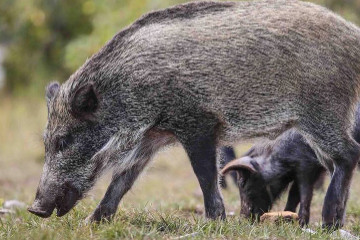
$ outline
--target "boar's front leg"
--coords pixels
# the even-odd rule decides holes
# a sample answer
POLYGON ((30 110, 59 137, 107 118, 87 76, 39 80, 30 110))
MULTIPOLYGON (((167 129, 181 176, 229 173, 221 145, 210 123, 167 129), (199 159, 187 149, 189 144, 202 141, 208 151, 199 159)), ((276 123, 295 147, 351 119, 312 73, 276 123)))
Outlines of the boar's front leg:
MULTIPOLYGON (((109 220, 114 213, 115 215, 119 202, 132 186, 136 179, 159 148, 173 143, 175 139, 172 134, 154 129, 151 129, 142 134, 133 135, 138 138, 126 142, 137 142, 131 151, 117 150, 109 153, 105 152, 104 156, 109 156, 110 161, 115 169, 111 182, 104 197, 93 213, 87 218, 86 222, 98 222, 104 219, 109 220)), ((109 149, 114 149, 126 138, 119 134, 117 140, 113 141, 113 145, 110 145, 109 149)))
POLYGON ((104 197, 95 210, 86 220, 86 222, 99 222, 102 220, 109 220, 116 213, 119 203, 122 198, 128 191, 132 186, 140 172, 142 171, 143 167, 134 166, 125 172, 119 173, 114 173, 110 184, 106 192, 104 197))
POLYGON ((178 135, 179 140, 183 145, 189 157, 194 171, 196 175, 203 193, 205 209, 205 215, 207 218, 216 219, 220 218, 225 220, 225 210, 221 194, 219 190, 218 177, 218 173, 216 157, 216 144, 215 133, 208 129, 206 129, 210 131, 199 136, 198 134, 194 135, 194 133, 190 134, 186 136, 182 135, 178 135))

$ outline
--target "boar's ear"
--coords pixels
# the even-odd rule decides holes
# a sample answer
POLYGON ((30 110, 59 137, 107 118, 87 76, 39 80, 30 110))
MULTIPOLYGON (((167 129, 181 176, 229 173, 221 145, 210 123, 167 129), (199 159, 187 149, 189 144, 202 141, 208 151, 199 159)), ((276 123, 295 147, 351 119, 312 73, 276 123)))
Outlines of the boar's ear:
POLYGON ((258 171, 257 166, 255 167, 253 163, 252 158, 248 156, 245 156, 234 160, 225 165, 226 166, 222 169, 221 174, 224 175, 230 171, 234 170, 237 171, 247 170, 248 171, 251 173, 257 173, 258 171))
POLYGON ((57 82, 53 82, 49 84, 46 88, 46 95, 45 93, 47 103, 48 103, 52 100, 59 90, 60 86, 61 85, 57 82))
POLYGON ((82 86, 78 88, 75 92, 75 93, 70 99, 71 112, 74 117, 79 118, 86 120, 90 120, 97 109, 98 109, 99 101, 97 94, 94 88, 93 83, 88 83, 84 86, 82 86))

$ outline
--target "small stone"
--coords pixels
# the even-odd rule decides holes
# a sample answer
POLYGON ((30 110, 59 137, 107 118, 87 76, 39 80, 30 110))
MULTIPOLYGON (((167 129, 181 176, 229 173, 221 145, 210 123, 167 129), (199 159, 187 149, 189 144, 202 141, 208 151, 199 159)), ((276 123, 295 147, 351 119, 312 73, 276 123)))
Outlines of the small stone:
POLYGON ((13 210, 8 209, 0 208, 0 215, 11 214, 15 213, 14 212, 13 210))
POLYGON ((317 233, 313 230, 309 228, 303 228, 303 230, 302 228, 303 232, 311 234, 313 234, 317 233))
POLYGON ((26 204, 17 200, 8 200, 3 203, 3 207, 6 209, 18 209, 25 208, 26 206, 26 204))
POLYGON ((235 212, 233 211, 231 211, 227 213, 227 216, 235 216, 235 212))
POLYGON ((359 240, 359 237, 355 236, 348 232, 344 230, 340 229, 339 230, 332 233, 331 236, 335 238, 336 237, 340 237, 341 239, 352 240, 359 240))

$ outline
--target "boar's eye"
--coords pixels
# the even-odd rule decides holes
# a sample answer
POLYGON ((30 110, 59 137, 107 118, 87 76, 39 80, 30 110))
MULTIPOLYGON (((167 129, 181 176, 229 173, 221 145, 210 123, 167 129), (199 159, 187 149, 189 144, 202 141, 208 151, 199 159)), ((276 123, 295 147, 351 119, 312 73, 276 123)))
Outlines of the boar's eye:
POLYGON ((73 141, 73 137, 70 135, 68 135, 64 137, 61 137, 56 140, 55 147, 56 152, 60 152, 65 150, 73 141))

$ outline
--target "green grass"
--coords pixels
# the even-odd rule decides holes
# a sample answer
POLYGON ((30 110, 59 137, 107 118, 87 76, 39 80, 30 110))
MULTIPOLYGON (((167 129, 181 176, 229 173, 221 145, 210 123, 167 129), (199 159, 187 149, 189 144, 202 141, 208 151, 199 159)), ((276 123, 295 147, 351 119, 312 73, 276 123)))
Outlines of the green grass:
POLYGON ((298 227, 296 223, 262 224, 253 224, 244 219, 239 220, 239 217, 230 217, 225 221, 207 221, 201 216, 194 214, 189 215, 180 209, 176 209, 172 206, 168 206, 159 210, 146 210, 138 208, 132 208, 122 209, 111 222, 99 224, 85 225, 83 220, 90 209, 82 204, 69 214, 62 218, 55 217, 44 220, 31 215, 24 211, 19 212, 14 216, 2 220, 1 225, 0 238, 3 239, 157 239, 161 238, 170 239, 176 239, 182 236, 190 235, 189 237, 197 239, 301 239, 305 238, 318 239, 329 239, 330 235, 321 231, 318 227, 313 228, 319 232, 313 235, 305 233, 298 227))
MULTIPOLYGON (((108 175, 101 180, 87 198, 82 201, 66 216, 59 218, 54 215, 48 219, 42 219, 30 214, 25 210, 20 210, 16 214, 0 218, 0 239, 160 239, 176 239, 182 236, 188 236, 187 239, 324 239, 331 239, 330 235, 321 231, 320 226, 322 202, 324 197, 324 191, 315 192, 312 206, 311 229, 318 231, 313 235, 303 232, 296 223, 287 223, 273 224, 267 223, 253 224, 239 216, 240 204, 237 190, 229 180, 230 188, 223 191, 227 212, 234 212, 236 216, 229 216, 226 221, 209 221, 202 216, 203 205, 199 187, 184 150, 178 146, 159 153, 129 193, 125 196, 113 221, 100 224, 85 225, 84 220, 92 211, 101 199, 106 189, 109 179, 108 175)), ((46 109, 44 101, 29 99, 12 99, 2 98, 0 102, 0 199, 6 200, 17 199, 31 205, 42 169, 44 151, 41 140, 41 136, 46 120, 46 109)), ((347 220, 345 229, 355 235, 360 235, 360 187, 358 183, 360 179, 360 174, 356 173, 352 187, 352 193, 349 200, 347 211, 347 220)), ((275 207, 274 211, 282 209, 287 198, 283 197, 275 207)), ((250 145, 241 145, 236 148, 239 154, 245 151, 250 145)))

